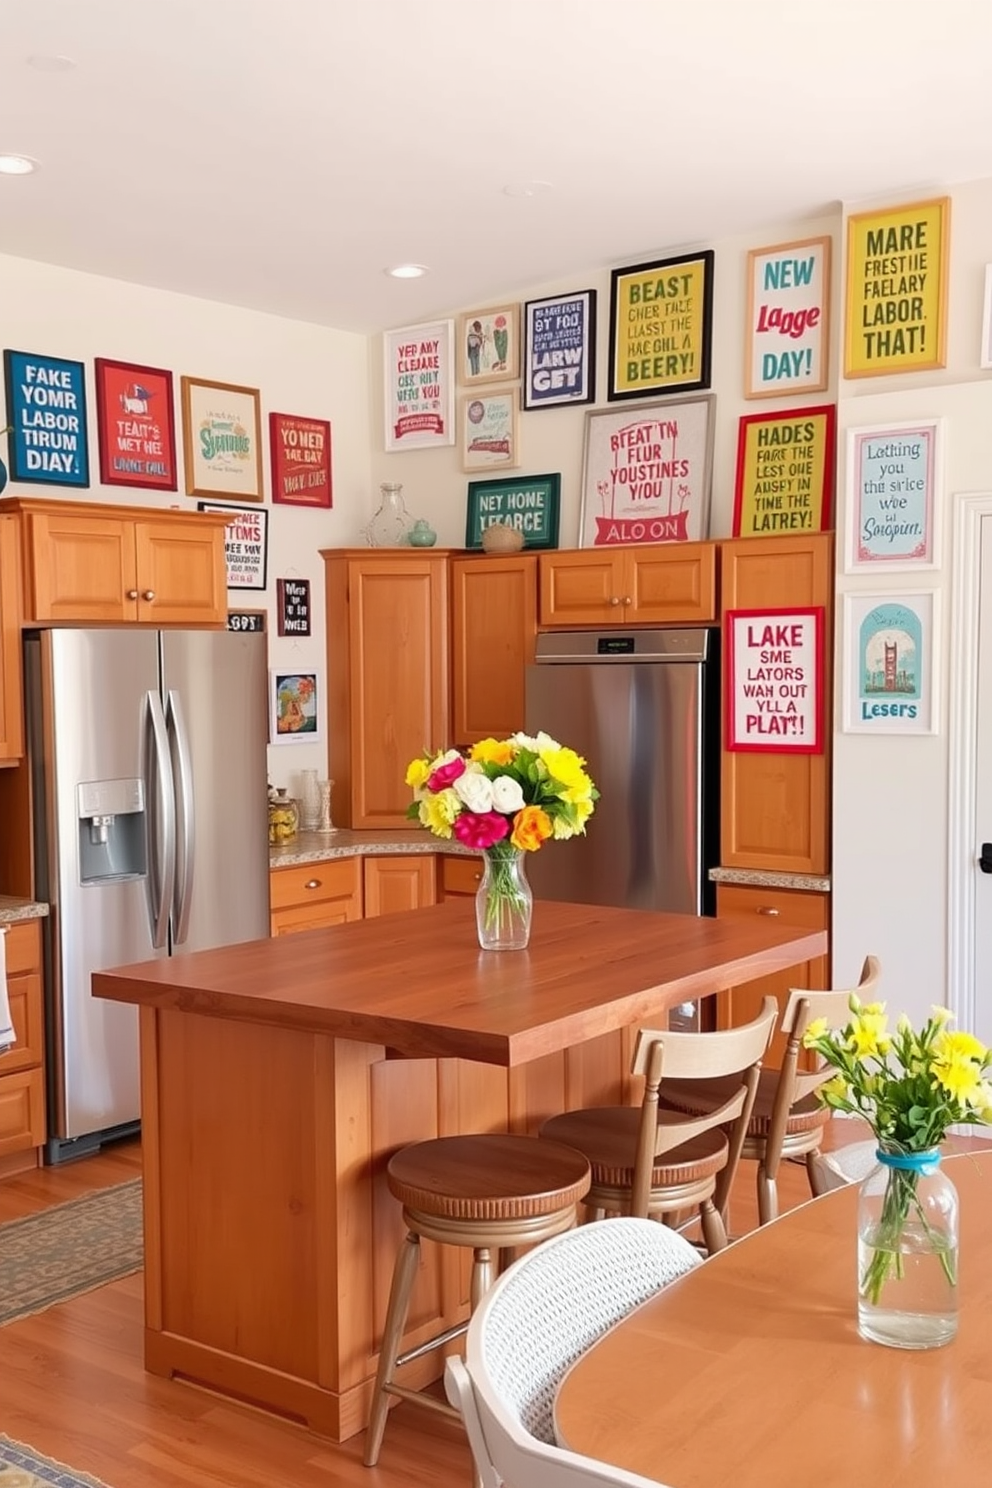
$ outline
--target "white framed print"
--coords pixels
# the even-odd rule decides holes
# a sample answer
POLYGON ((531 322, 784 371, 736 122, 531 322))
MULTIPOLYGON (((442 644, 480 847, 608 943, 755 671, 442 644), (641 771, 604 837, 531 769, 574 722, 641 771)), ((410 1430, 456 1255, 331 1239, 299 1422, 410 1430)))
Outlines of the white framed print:
POLYGON ((454 445, 453 320, 442 320, 383 332, 383 343, 385 428, 384 441, 386 452, 454 445))
POLYGON ((845 572, 931 569, 938 566, 938 505, 942 475, 942 419, 850 428, 847 434, 845 572))
POLYGON ((585 446, 578 547, 594 547, 624 544, 696 541, 708 537, 715 395, 704 395, 586 412, 585 446))
POLYGON ((829 307, 831 237, 827 235, 753 250, 748 253, 747 282, 747 326, 745 368, 745 397, 749 399, 789 396, 827 389, 828 385, 829 307))
POLYGON ((462 396, 460 402, 460 424, 462 467, 465 472, 516 468, 519 464, 518 397, 516 390, 480 390, 462 396))
POLYGON ((985 369, 992 368, 992 263, 985 266, 985 274, 981 339, 980 360, 980 366, 985 369))
POLYGON ((938 597, 935 591, 883 595, 848 593, 844 598, 843 685, 843 732, 853 733, 902 734, 935 734, 938 730, 938 700, 936 680, 936 629, 938 597))

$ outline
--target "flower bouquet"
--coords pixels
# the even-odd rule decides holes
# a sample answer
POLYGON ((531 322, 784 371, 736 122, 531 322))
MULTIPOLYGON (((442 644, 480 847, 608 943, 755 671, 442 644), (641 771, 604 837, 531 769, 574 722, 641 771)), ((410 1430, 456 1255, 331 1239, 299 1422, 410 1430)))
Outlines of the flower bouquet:
MULTIPOLYGON (((859 1115, 868 1123, 876 1139, 879 1167, 864 1181, 859 1228, 859 1311, 862 1319, 881 1308, 914 1310, 920 1315, 953 1311, 952 1303, 935 1298, 933 1282, 927 1282, 922 1256, 937 1257, 948 1288, 955 1288, 957 1263, 956 1198, 953 1188, 945 1179, 942 1192, 950 1189, 949 1200, 926 1188, 926 1181, 939 1173, 939 1145, 952 1125, 992 1123, 991 1051, 970 1033, 950 1030, 951 1013, 936 1006, 919 1033, 903 1015, 890 1035, 884 1003, 863 1004, 854 993, 850 999, 851 1019, 842 1030, 830 1030, 822 1017, 808 1024, 803 1043, 838 1071, 819 1091, 820 1102, 835 1110, 859 1115), (884 1291, 890 1281, 902 1282, 908 1275, 912 1282, 904 1298, 884 1291)), ((883 1337, 869 1326, 861 1329, 881 1341, 919 1347, 903 1338, 883 1337)))
POLYGON ((462 752, 453 749, 413 759, 405 776, 415 795, 407 814, 439 837, 456 840, 485 854, 485 874, 477 902, 480 943, 491 949, 523 948, 529 936, 531 897, 522 868, 522 855, 537 850, 549 839, 563 840, 582 833, 599 795, 579 755, 542 732, 533 737, 518 732, 505 740, 487 739, 462 752))

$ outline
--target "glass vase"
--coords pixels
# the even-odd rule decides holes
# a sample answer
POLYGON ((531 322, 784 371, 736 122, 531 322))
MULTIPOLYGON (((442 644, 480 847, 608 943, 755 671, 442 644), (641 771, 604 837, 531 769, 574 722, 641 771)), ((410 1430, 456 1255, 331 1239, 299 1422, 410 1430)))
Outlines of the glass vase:
POLYGON ((380 488, 380 504, 364 531, 370 547, 398 546, 406 543, 412 524, 402 496, 402 485, 398 483, 381 483, 380 488))
POLYGON ((958 1201, 955 1187, 941 1166, 939 1150, 918 1153, 880 1149, 877 1164, 860 1185, 858 1208, 858 1330, 863 1338, 893 1347, 913 1349, 937 1348, 954 1339, 958 1322, 958 1201))
POLYGON ((519 950, 528 947, 532 910, 532 892, 526 876, 523 850, 500 842, 483 852, 484 872, 476 896, 476 918, 480 946, 486 950, 519 950))
POLYGON ((309 831, 317 830, 320 818, 320 794, 317 769, 305 769, 300 772, 300 826, 302 830, 309 831))

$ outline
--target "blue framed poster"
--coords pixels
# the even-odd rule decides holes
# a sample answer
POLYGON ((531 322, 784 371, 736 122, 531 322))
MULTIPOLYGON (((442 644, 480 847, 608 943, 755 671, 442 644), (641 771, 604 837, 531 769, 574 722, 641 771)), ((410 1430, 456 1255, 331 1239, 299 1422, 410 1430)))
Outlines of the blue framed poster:
POLYGON ((846 572, 857 572, 873 568, 876 572, 937 567, 939 562, 937 548, 940 525, 936 518, 941 479, 941 419, 930 419, 907 423, 853 428, 848 431, 847 474, 848 506, 846 572))
POLYGON ((84 363, 7 349, 4 353, 7 422, 11 427, 9 439, 10 474, 13 481, 79 487, 89 487, 86 397, 84 363))
POLYGON ((594 402, 595 391, 595 325, 596 291, 587 290, 526 302, 524 309, 524 362, 523 409, 529 410, 594 402))
POLYGON ((887 596, 849 593, 845 597, 845 648, 844 731, 849 733, 926 734, 937 733, 938 710, 935 671, 936 594, 930 591, 887 596))

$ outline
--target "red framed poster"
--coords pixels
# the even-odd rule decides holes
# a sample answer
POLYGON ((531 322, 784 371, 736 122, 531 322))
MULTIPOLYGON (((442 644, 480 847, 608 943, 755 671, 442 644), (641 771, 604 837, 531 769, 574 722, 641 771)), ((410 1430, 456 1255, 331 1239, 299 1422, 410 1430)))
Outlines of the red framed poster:
POLYGON ((734 537, 762 536, 831 530, 835 459, 835 405, 819 405, 740 417, 739 424, 732 533, 734 537))
POLYGON ((824 607, 727 611, 725 622, 726 686, 726 750, 787 753, 821 753, 823 749, 823 707, 824 607))
POLYGON ((272 412, 269 417, 269 424, 273 503, 322 508, 330 508, 332 504, 331 461, 331 426, 329 421, 272 412))
POLYGON ((173 380, 171 371, 97 357, 94 362, 96 390, 100 475, 101 484, 177 491, 177 474, 173 380))

